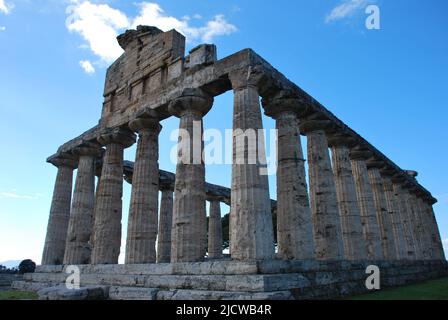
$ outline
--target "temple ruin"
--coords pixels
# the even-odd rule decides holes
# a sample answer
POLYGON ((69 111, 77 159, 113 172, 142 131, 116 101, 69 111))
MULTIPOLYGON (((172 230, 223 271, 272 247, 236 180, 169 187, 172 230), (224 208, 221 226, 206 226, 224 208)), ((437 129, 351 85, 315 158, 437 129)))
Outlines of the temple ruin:
MULTIPOLYGON (((366 267, 373 264, 380 268, 383 288, 448 275, 448 269, 433 208, 437 200, 416 179, 416 172, 402 169, 313 98, 289 80, 251 49, 246 49, 217 61, 216 45, 204 44, 193 49, 185 56, 185 37, 174 30, 163 32, 155 27, 141 26, 116 38, 125 52, 107 70, 102 113, 98 125, 62 145, 47 161, 58 168, 41 265, 34 274, 27 274, 24 281, 14 283, 15 288, 38 291, 42 299, 86 298, 121 299, 291 299, 330 298, 365 292, 366 267), (191 133, 194 121, 199 123, 213 106, 214 97, 231 90, 234 95, 233 118, 234 137, 247 129, 262 129, 262 112, 275 120, 278 132, 277 151, 277 201, 271 200, 267 176, 259 173, 263 163, 233 163, 231 188, 206 183, 204 161, 178 162, 175 175, 158 169, 160 121, 173 116, 179 118, 179 127, 191 133), (124 179, 133 184, 126 238, 125 265, 118 265, 122 230, 122 196, 124 179), (223 255, 220 202, 230 205, 230 256, 223 255), (81 273, 79 289, 70 291, 64 285, 67 279, 66 266, 77 265, 81 273), (125 161, 123 150, 137 143, 135 162, 125 161), (300 140, 301 134, 307 138, 306 161, 300 140), (207 229, 206 201, 211 202, 207 229), (277 217, 277 227, 272 222, 273 211, 277 217), (274 242, 274 231, 277 236, 277 253, 274 242), (305 179, 308 168, 309 186, 305 179)), ((255 151, 259 160, 265 152, 262 142, 255 151)), ((234 160, 238 152, 248 152, 234 147, 234 160)))

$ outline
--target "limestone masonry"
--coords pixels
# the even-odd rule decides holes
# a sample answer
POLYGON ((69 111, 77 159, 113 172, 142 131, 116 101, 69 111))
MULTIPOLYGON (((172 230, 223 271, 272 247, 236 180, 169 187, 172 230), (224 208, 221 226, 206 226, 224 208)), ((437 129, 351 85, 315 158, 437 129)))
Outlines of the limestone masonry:
MULTIPOLYGON (((447 275, 448 270, 432 205, 437 201, 416 179, 416 172, 403 170, 309 95, 289 80, 249 48, 218 60, 215 45, 203 44, 193 49, 185 56, 185 37, 174 30, 164 32, 154 27, 140 26, 135 30, 130 30, 116 38, 125 53, 107 69, 102 112, 98 125, 62 145, 47 161, 57 167, 57 172, 42 261, 35 274, 25 274, 24 281, 15 281, 12 287, 37 291, 42 299, 285 299, 332 298, 365 291, 366 267, 373 264, 381 268, 381 287, 400 285, 415 281, 447 275), (179 118, 180 128, 191 134, 197 124, 203 131, 203 118, 213 106, 214 97, 231 90, 234 94, 233 121, 234 143, 246 129, 262 129, 262 111, 275 120, 278 133, 277 202, 270 199, 267 175, 260 174, 265 154, 264 143, 256 144, 256 163, 237 162, 238 153, 247 154, 248 145, 233 148, 232 181, 230 189, 205 182, 205 163, 193 154, 181 154, 192 161, 178 163, 175 175, 158 169, 160 121, 173 116, 179 118), (132 184, 132 189, 124 265, 117 265, 121 242, 123 180, 132 184), (223 255, 220 202, 230 205, 230 255, 223 255), (81 272, 79 290, 70 290, 65 287, 67 265, 78 265, 81 272), (135 162, 124 160, 124 150, 136 143, 137 147, 135 162), (307 150, 302 150, 300 135, 307 137, 307 150), (305 160, 309 171, 309 187, 305 178, 305 160), (206 201, 211 202, 207 227, 206 201), (274 242, 275 234, 278 248, 276 253, 274 242), (273 213, 278 224, 273 226, 273 213)), ((180 139, 179 152, 204 146, 203 141, 180 139)))

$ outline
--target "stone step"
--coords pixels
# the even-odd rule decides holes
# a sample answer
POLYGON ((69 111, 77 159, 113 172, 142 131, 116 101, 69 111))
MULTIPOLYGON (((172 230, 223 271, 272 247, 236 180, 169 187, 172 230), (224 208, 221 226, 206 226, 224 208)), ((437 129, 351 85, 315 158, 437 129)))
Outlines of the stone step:
POLYGON ((112 300, 157 300, 157 295, 160 289, 150 288, 125 287, 114 286, 109 287, 109 299, 112 300))
POLYGON ((37 292, 39 300, 103 300, 108 299, 109 295, 109 286, 88 286, 82 287, 78 289, 69 289, 64 285, 57 285, 59 286, 48 287, 41 289, 37 292))
POLYGON ((22 291, 27 291, 36 292, 44 288, 49 287, 53 285, 52 283, 38 282, 33 282, 25 281, 21 280, 23 281, 14 281, 11 286, 11 289, 22 291))
POLYGON ((291 292, 286 290, 282 291, 268 292, 235 292, 204 290, 190 290, 186 289, 162 290, 155 288, 147 288, 114 286, 82 286, 80 289, 72 290, 67 289, 64 285, 59 285, 55 286, 48 283, 35 283, 23 281, 16 281, 13 285, 13 289, 38 292, 39 300, 96 300, 100 299, 121 300, 288 300, 293 299, 291 292))
POLYGON ((157 300, 292 300, 293 297, 290 291, 262 292, 251 293, 247 292, 230 292, 216 291, 194 290, 171 290, 169 291, 159 291, 157 294, 157 300))
MULTIPOLYGON (((80 282, 82 286, 87 285, 98 285, 119 286, 170 289, 187 289, 237 292, 235 291, 257 292, 280 291, 305 287, 310 285, 310 281, 301 274, 292 274, 262 275, 142 275, 108 274, 81 274, 80 282)), ((25 280, 32 283, 48 283, 53 285, 65 283, 68 275, 64 273, 56 273, 34 273, 25 275, 25 280)))
MULTIPOLYGON (((142 275, 216 275, 251 274, 256 274, 258 269, 258 262, 238 262, 237 261, 214 261, 191 263, 171 263, 151 264, 107 265, 79 265, 80 272, 83 274, 91 273, 100 274, 119 274, 142 275)), ((36 266, 36 273, 59 273, 65 270, 64 266, 60 265, 48 265, 44 266, 36 266)))

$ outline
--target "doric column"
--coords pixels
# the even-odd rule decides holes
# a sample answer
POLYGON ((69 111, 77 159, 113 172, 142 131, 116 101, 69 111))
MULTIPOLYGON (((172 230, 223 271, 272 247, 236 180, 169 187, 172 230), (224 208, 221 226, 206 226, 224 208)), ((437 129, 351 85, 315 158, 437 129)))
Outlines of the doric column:
POLYGON ((387 210, 391 219, 393 235, 394 237, 395 250, 397 259, 403 259, 407 256, 406 251, 406 245, 403 231, 403 227, 400 214, 399 207, 396 196, 395 196, 391 179, 394 172, 385 168, 381 170, 382 178, 382 182, 386 203, 387 210))
POLYGON ((416 190, 415 186, 410 184, 406 186, 408 191, 407 195, 408 199, 407 203, 411 214, 412 227, 413 235, 415 246, 415 256, 417 260, 423 260, 425 255, 424 248, 424 238, 421 218, 420 215, 420 208, 418 204, 416 194, 415 195, 416 190))
POLYGON ((211 259, 217 259, 222 258, 222 242, 223 244, 222 235, 222 228, 221 215, 220 200, 210 200, 209 217, 208 240, 208 257, 211 259))
POLYGON ((331 123, 329 121, 321 120, 309 120, 301 124, 301 132, 307 135, 308 162, 310 191, 310 203, 312 215, 314 240, 316 249, 316 258, 321 260, 340 259, 344 259, 344 247, 341 223, 337 201, 336 188, 329 153, 327 140, 325 131, 331 123))
POLYGON ((69 156, 60 156, 60 157, 49 159, 48 162, 49 162, 58 168, 53 194, 49 218, 47 227, 47 231, 41 263, 43 265, 58 265, 63 263, 67 233, 70 216, 70 210, 72 190, 73 171, 76 166, 76 160, 69 156))
POLYGON ((361 220, 363 228, 363 233, 367 250, 367 258, 371 260, 379 260, 383 259, 380 230, 374 203, 372 188, 369 181, 366 163, 365 161, 371 156, 371 152, 360 148, 355 148, 350 151, 351 164, 355 182, 356 193, 361 214, 361 220))
POLYGON ((98 140, 102 145, 106 146, 106 151, 103 160, 102 171, 95 202, 94 215, 93 245, 91 264, 117 264, 120 251, 121 241, 122 198, 123 188, 123 157, 124 149, 134 144, 136 138, 133 132, 127 129, 117 128, 100 136, 98 140))
POLYGON ((439 230, 436 218, 434 213, 433 206, 436 200, 430 197, 424 204, 429 217, 429 230, 431 230, 431 245, 433 249, 433 259, 438 260, 446 261, 443 245, 441 239, 439 230))
POLYGON ((189 262, 200 261, 204 259, 206 250, 206 225, 205 168, 202 156, 203 144, 202 136, 203 128, 203 117, 210 109, 214 100, 199 89, 185 89, 180 97, 170 103, 169 109, 172 114, 180 118, 180 140, 178 146, 178 161, 176 169, 176 178, 174 194, 174 200, 172 232, 171 262, 189 262))
POLYGON ((380 168, 384 167, 384 162, 380 161, 376 161, 373 159, 367 160, 368 176, 372 190, 375 208, 380 230, 383 258, 386 260, 393 260, 397 259, 397 253, 396 255, 392 220, 387 204, 381 177, 380 168))
POLYGON ((416 221, 417 211, 413 197, 410 190, 411 186, 409 183, 404 183, 402 186, 402 195, 405 200, 407 219, 408 232, 410 233, 409 237, 409 241, 413 241, 409 245, 413 247, 413 259, 418 260, 422 259, 422 256, 420 242, 418 235, 418 222, 416 221))
POLYGON ((265 148, 263 135, 258 131, 263 128, 259 100, 256 75, 252 73, 251 68, 242 71, 231 73, 229 77, 231 81, 234 93, 233 124, 233 155, 231 195, 230 232, 231 257, 236 260, 255 260, 270 259, 274 257, 274 240, 268 180, 265 170, 266 166, 265 148))
POLYGON ((94 198, 95 188, 95 160, 102 154, 102 150, 97 143, 88 142, 83 145, 74 149, 73 153, 79 157, 77 173, 69 223, 64 260, 64 264, 89 264, 91 256, 91 239, 93 224, 94 198))
POLYGON ((416 204, 418 208, 422 244, 423 260, 433 260, 434 252, 431 243, 431 237, 430 222, 429 215, 425 207, 422 197, 425 197, 425 194, 416 188, 415 194, 416 200, 416 204))
POLYGON ((126 264, 133 264, 156 263, 156 249, 155 245, 157 236, 158 226, 158 195, 159 189, 158 138, 161 127, 157 118, 151 117, 149 118, 139 118, 130 122, 129 127, 139 135, 137 146, 136 158, 134 166, 128 224, 125 261, 126 264))
POLYGON ((350 161, 349 154, 349 147, 353 144, 353 140, 346 136, 339 134, 335 134, 328 137, 329 146, 331 147, 334 179, 336 187, 337 198, 342 230, 342 235, 344 243, 344 253, 345 259, 352 260, 362 260, 367 258, 366 244, 363 235, 363 231, 361 221, 361 216, 356 195, 356 190, 350 161))
POLYGON ((293 259, 297 260, 310 259, 314 259, 315 255, 315 249, 313 237, 313 229, 305 172, 304 159, 300 137, 298 113, 302 112, 304 108, 297 99, 292 99, 280 97, 276 97, 268 100, 263 100, 266 114, 272 117, 276 120, 276 126, 278 138, 277 143, 277 229, 278 257, 287 260, 293 259))
POLYGON ((414 245, 413 234, 410 228, 410 224, 408 213, 407 198, 404 191, 402 187, 403 179, 400 174, 398 174, 393 176, 392 180, 393 184, 394 195, 395 195, 398 205, 402 226, 404 236, 405 244, 405 256, 401 257, 404 259, 411 260, 415 259, 415 250, 414 245))
POLYGON ((157 243, 157 263, 169 263, 171 259, 171 238, 172 226, 173 204, 173 192, 171 189, 162 187, 161 190, 162 195, 161 196, 160 214, 159 221, 159 229, 157 243))

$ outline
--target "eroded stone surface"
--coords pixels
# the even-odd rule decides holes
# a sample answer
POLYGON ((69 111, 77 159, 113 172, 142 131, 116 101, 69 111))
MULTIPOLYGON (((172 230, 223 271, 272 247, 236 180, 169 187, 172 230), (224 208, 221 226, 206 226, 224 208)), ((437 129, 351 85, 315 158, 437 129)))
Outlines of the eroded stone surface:
POLYGON ((328 150, 328 144, 324 128, 319 124, 313 124, 313 128, 301 129, 306 132, 308 153, 308 161, 310 188, 310 202, 313 218, 314 237, 316 249, 316 258, 324 260, 339 260, 343 258, 344 252, 342 236, 342 231, 337 202, 336 188, 328 150))
POLYGON ((204 259, 207 246, 206 227, 205 165, 202 157, 203 143, 202 137, 203 127, 202 119, 212 106, 213 99, 200 90, 185 90, 183 96, 173 101, 170 105, 170 112, 180 118, 180 142, 178 146, 178 162, 176 168, 176 178, 174 196, 172 231, 171 262, 185 262, 200 261, 204 259))
POLYGON ((278 130, 277 189, 277 228, 278 256, 283 259, 312 259, 315 255, 315 248, 313 236, 313 228, 306 181, 305 176, 304 158, 300 139, 299 120, 296 112, 292 111, 291 102, 286 99, 278 99, 269 103, 269 107, 273 116, 276 120, 276 129, 278 130))
POLYGON ((75 163, 73 159, 58 159, 52 163, 57 166, 58 170, 56 178, 48 223, 42 259, 42 264, 47 265, 53 265, 62 264, 64 258, 67 234, 70 216, 71 196, 72 190, 73 170, 75 166, 75 163))
POLYGON ((79 148, 75 149, 75 153, 79 156, 78 161, 78 167, 69 223, 64 261, 64 264, 86 264, 90 263, 91 253, 91 240, 93 225, 94 197, 95 187, 95 160, 102 153, 99 145, 91 143, 79 148))
POLYGON ((381 237, 378 219, 376 213, 373 195, 372 188, 368 179, 368 174, 366 164, 364 158, 360 158, 356 157, 351 160, 352 169, 354 177, 358 202, 360 208, 364 239, 367 247, 367 255, 368 259, 376 260, 384 258, 383 257, 381 242, 381 237))
POLYGON ((157 263, 169 263, 171 259, 171 238, 172 224, 173 202, 173 192, 168 189, 163 189, 162 192, 160 209, 159 220, 159 230, 157 242, 157 263))
POLYGON ((270 203, 268 180, 267 174, 263 174, 263 169, 266 169, 266 160, 264 146, 264 140, 259 143, 258 129, 262 129, 262 123, 258 92, 254 84, 256 77, 249 68, 230 75, 234 92, 233 127, 233 153, 231 199, 230 228, 231 255, 233 259, 245 261, 260 259, 268 259, 274 256, 273 230, 270 203), (254 137, 250 146, 244 143, 246 132, 254 137), (250 154, 253 161, 250 161, 246 154, 250 154))
POLYGON ((339 211, 341 219, 342 234, 344 243, 344 255, 346 259, 353 260, 362 260, 367 258, 366 244, 363 235, 363 231, 361 221, 361 216, 357 198, 355 185, 349 157, 349 150, 347 146, 343 144, 337 144, 333 141, 333 146, 331 147, 333 168, 339 211))
POLYGON ((106 147, 101 175, 96 196, 94 212, 93 243, 93 248, 91 260, 93 264, 117 264, 121 243, 122 194, 123 192, 123 156, 124 148, 132 145, 135 141, 135 136, 131 131, 123 129, 115 130, 103 135, 99 138, 99 142, 106 147))
POLYGON ((394 238, 392 221, 389 213, 382 183, 381 175, 378 167, 369 167, 368 170, 368 176, 369 180, 372 190, 377 218, 379 223, 383 256, 384 259, 389 260, 393 260, 397 258, 395 243, 394 238))
POLYGON ((139 133, 139 137, 133 175, 132 186, 131 199, 128 223, 126 249, 125 263, 131 264, 152 263, 156 262, 156 241, 158 229, 158 212, 159 172, 158 159, 159 155, 158 148, 158 136, 161 129, 157 118, 139 118, 130 123, 131 129, 139 133))
POLYGON ((222 257, 223 246, 222 233, 222 228, 221 213, 220 202, 215 200, 210 202, 209 217, 208 240, 208 257, 212 259, 218 259, 222 257))

